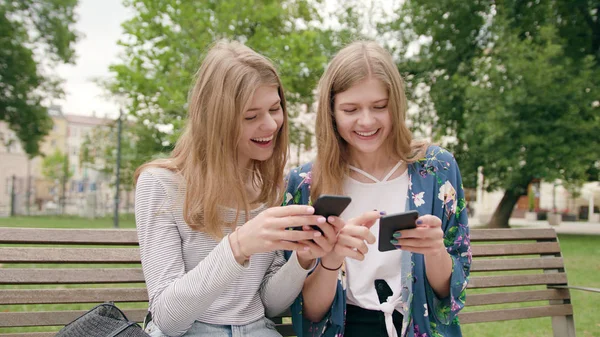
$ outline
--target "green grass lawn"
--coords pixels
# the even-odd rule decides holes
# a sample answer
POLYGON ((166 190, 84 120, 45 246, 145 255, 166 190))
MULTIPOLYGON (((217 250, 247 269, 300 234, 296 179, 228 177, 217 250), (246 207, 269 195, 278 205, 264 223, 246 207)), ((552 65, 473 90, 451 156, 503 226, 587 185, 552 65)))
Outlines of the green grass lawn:
MULTIPOLYGON (((33 216, 29 217, 23 216, 13 217, 0 218, 0 227, 18 227, 41 228, 113 228, 113 221, 112 217, 104 217, 92 219, 70 216, 33 216)), ((135 228, 135 222, 133 214, 124 214, 119 216, 119 228, 135 228)))
MULTIPOLYGON (((600 236, 566 235, 559 235, 560 242, 568 275, 569 284, 572 285, 600 288, 600 236)), ((475 336, 479 337, 514 336, 535 337, 542 336, 552 336, 551 318, 541 318, 503 322, 471 324, 463 326, 463 336, 468 337, 475 336)), ((597 312, 600 307, 600 293, 593 293, 571 290, 572 302, 574 308, 577 337, 600 337, 600 316, 597 312)), ((17 217, 15 218, 0 218, 0 227, 76 228, 110 228, 114 225, 111 218, 86 219, 74 217, 17 217)), ((89 309, 92 305, 84 304, 77 305, 64 305, 38 306, 35 310, 68 309, 89 309)), ((135 228, 135 223, 132 215, 123 215, 120 221, 120 228, 135 228)), ((31 331, 23 329, 4 329, 0 328, 0 332, 31 331)), ((119 305, 126 308, 140 307, 145 304, 131 304, 119 305)), ((0 306, 0 311, 24 310, 15 307, 9 308, 0 306)), ((501 305, 489 306, 493 309, 504 307, 501 305)), ((512 292, 526 288, 511 288, 512 292)), ((6 288, 10 286, 0 286, 0 288, 6 288)), ((29 306, 27 310, 34 310, 29 306)), ((544 305, 538 301, 538 305, 544 305)))

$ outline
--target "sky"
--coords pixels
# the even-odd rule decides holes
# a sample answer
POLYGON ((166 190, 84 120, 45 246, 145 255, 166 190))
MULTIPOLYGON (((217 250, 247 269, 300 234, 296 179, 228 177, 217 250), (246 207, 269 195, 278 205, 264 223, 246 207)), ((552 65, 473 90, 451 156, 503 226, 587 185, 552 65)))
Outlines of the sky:
POLYGON ((122 0, 81 0, 77 9, 78 20, 74 28, 85 35, 75 46, 77 57, 75 65, 62 65, 57 68, 57 73, 64 81, 65 99, 53 101, 53 104, 60 105, 64 113, 91 116, 95 113, 96 117, 117 117, 119 106, 105 96, 105 91, 93 82, 93 78, 108 78, 110 74, 108 69, 110 64, 118 63, 118 55, 121 50, 117 43, 122 34, 121 23, 130 18, 130 12, 121 4, 122 0))
MULTIPOLYGON (((122 5, 122 0, 80 0, 77 10, 78 18, 75 29, 83 35, 75 47, 77 58, 74 65, 62 65, 57 68, 57 74, 64 79, 63 88, 65 92, 65 99, 55 100, 50 104, 61 106, 63 112, 69 114, 114 118, 118 116, 119 105, 106 96, 106 92, 94 82, 94 78, 102 78, 106 79, 110 77, 109 66, 119 62, 118 55, 122 50, 117 44, 123 32, 120 24, 131 17, 132 13, 122 5)), ((386 8, 393 8, 403 0, 352 0, 357 5, 368 9, 371 3, 378 3, 386 8)), ((331 10, 337 2, 330 0, 326 2, 326 9, 331 10)), ((376 19, 378 13, 372 13, 376 19)))

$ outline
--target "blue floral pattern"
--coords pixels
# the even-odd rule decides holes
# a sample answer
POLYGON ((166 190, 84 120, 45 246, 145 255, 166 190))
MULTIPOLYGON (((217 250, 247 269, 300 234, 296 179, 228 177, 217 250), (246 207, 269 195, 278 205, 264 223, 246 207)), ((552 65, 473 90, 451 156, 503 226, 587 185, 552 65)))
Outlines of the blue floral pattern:
MULTIPOLYGON (((441 219, 444 233, 444 243, 453 263, 449 297, 439 299, 429 284, 426 277, 423 254, 405 254, 410 260, 406 262, 409 270, 402 278, 404 295, 404 318, 401 336, 416 337, 457 337, 462 335, 457 314, 464 306, 469 273, 472 260, 469 232, 467 221, 466 204, 459 168, 452 154, 443 148, 430 145, 424 158, 408 166, 409 181, 408 198, 408 208, 418 211, 420 215, 431 214, 441 219)), ((318 336, 333 337, 343 336, 346 304, 345 274, 342 269, 339 274, 337 292, 330 310, 320 322, 310 322, 302 316, 302 293, 291 307, 294 327, 298 337, 318 336)), ((310 204, 311 162, 291 171, 288 177, 284 205, 297 204, 310 204)))

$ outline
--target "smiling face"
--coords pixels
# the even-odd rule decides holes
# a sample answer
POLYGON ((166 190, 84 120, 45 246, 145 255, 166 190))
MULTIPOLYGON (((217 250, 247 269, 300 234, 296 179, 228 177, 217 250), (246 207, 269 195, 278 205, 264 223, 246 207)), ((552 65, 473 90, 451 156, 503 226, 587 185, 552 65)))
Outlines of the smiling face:
POLYGON ((241 137, 238 146, 238 155, 240 167, 248 167, 252 160, 263 161, 268 160, 273 154, 274 147, 284 120, 284 116, 277 86, 264 85, 257 88, 253 96, 249 106, 250 108, 243 113, 243 119, 241 125, 241 137))
POLYGON ((346 90, 335 95, 334 104, 334 114, 337 130, 342 138, 347 142, 351 155, 370 154, 383 154, 387 149, 388 137, 391 131, 392 126, 391 117, 388 108, 388 102, 389 96, 386 86, 379 80, 371 78, 367 78, 346 90))

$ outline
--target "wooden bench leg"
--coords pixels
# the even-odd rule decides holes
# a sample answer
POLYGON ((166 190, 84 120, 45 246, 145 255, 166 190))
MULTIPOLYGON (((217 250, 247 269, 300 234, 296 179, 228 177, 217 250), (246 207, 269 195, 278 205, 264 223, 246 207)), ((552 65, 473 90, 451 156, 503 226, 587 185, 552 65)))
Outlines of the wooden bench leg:
POLYGON ((576 337, 575 332, 575 328, 573 315, 566 316, 558 316, 552 317, 552 324, 554 335, 554 337, 576 337))

